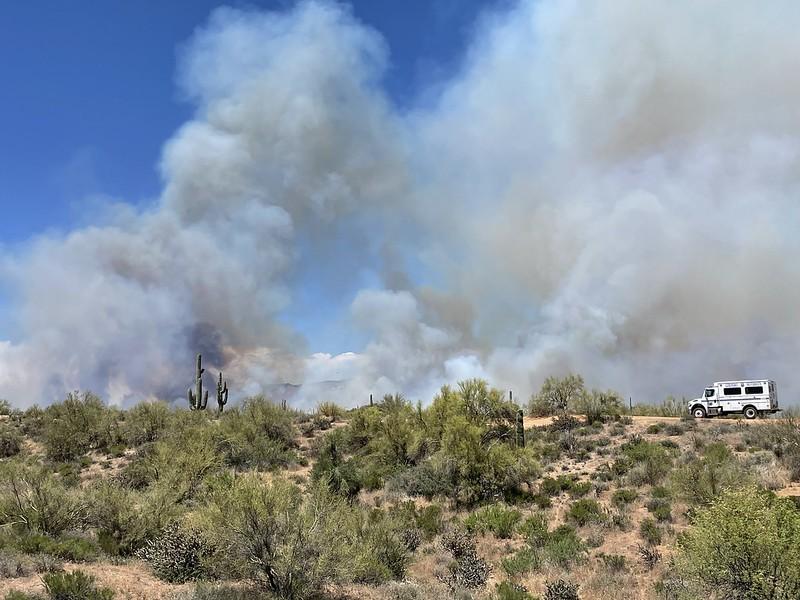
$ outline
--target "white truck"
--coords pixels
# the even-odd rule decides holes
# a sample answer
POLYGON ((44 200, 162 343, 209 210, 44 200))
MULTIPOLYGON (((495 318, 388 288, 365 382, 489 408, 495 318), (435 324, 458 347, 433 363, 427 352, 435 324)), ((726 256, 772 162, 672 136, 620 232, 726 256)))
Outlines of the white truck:
POLYGON ((703 396, 689 401, 688 405, 689 413, 696 418, 734 414, 742 414, 748 419, 753 419, 760 415, 771 414, 779 411, 776 387, 775 381, 769 380, 741 380, 717 382, 706 388, 703 396))

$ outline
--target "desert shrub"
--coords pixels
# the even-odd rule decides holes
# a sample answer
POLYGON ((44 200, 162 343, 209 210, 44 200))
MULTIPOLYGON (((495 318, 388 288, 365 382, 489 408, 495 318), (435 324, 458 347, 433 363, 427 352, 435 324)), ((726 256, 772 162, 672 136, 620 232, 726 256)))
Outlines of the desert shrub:
POLYGON ((662 423, 655 423, 648 426, 645 431, 648 434, 657 434, 661 433, 664 429, 665 425, 662 423))
POLYGON ((697 514, 691 528, 679 540, 678 573, 700 587, 701 593, 717 595, 730 598, 772 598, 785 600, 800 597, 800 511, 788 500, 775 497, 772 493, 751 487, 724 492, 705 509, 697 514))
POLYGON ((96 529, 98 542, 103 551, 113 556, 129 556, 143 546, 147 540, 154 538, 177 514, 179 509, 175 504, 172 491, 158 486, 141 494, 107 480, 98 482, 86 492, 87 505, 86 516, 87 523, 96 529))
POLYGON ((411 554, 421 541, 421 532, 414 527, 408 528, 408 519, 394 511, 388 512, 379 509, 367 510, 355 510, 343 512, 343 516, 349 516, 349 521, 340 528, 350 536, 346 561, 351 561, 353 566, 347 576, 350 580, 361 583, 378 584, 403 578, 411 558, 411 554))
POLYGON ((562 579, 559 579, 555 581, 549 581, 545 583, 545 591, 544 600, 579 600, 577 584, 574 584, 562 579))
POLYGON ((592 484, 589 482, 576 482, 569 491, 570 495, 574 498, 579 498, 584 496, 589 493, 592 489, 592 484))
POLYGON ((610 419, 619 416, 623 409, 623 404, 621 398, 614 391, 608 391, 604 392, 596 390, 592 390, 591 392, 582 394, 574 403, 574 409, 577 413, 585 416, 587 424, 591 425, 596 424, 601 424, 610 419))
POLYGON ((616 506, 622 507, 633 502, 638 498, 638 494, 635 490, 627 488, 622 488, 615 490, 612 496, 612 503, 616 506))
POLYGON ((38 594, 31 594, 17 590, 12 590, 7 593, 3 598, 3 600, 43 600, 42 596, 38 594))
POLYGON ((9 425, 3 422, 0 422, 0 459, 16 456, 20 451, 22 447, 22 437, 16 428, 9 425))
POLYGON ((262 591, 249 586, 244 586, 237 584, 198 582, 192 589, 178 591, 174 595, 170 596, 170 600, 270 600, 274 597, 262 591))
POLYGON ((122 434, 127 444, 135 447, 158 440, 168 428, 171 413, 168 405, 162 402, 141 402, 126 412, 122 430, 122 434))
POLYGON ((331 494, 326 486, 315 486, 307 496, 296 486, 280 479, 267 483, 255 474, 221 480, 211 491, 208 506, 203 512, 206 533, 214 546, 226 549, 222 557, 231 573, 241 573, 254 579, 278 597, 292 599, 305 598, 328 582, 334 581, 347 565, 344 561, 347 549, 339 529, 345 509, 342 500, 331 494))
POLYGON ((95 578, 79 570, 72 571, 74 572, 52 573, 45 574, 42 578, 45 588, 51 600, 111 600, 114 596, 114 592, 107 588, 98 588, 95 584, 95 578))
POLYGON ((648 517, 642 520, 640 524, 639 531, 640 535, 645 542, 651 546, 656 546, 662 543, 662 532, 661 530, 653 519, 648 517))
POLYGON ((84 537, 63 534, 55 538, 36 533, 32 533, 15 537, 15 547, 26 554, 45 554, 53 556, 59 559, 75 562, 87 562, 95 560, 99 552, 98 546, 92 541, 84 537))
POLYGON ((362 485, 352 459, 347 461, 343 449, 344 444, 335 431, 324 437, 322 446, 318 453, 318 456, 311 473, 312 480, 316 482, 324 482, 334 492, 352 500, 356 497, 361 489, 362 485))
POLYGON ((662 557, 661 552, 653 545, 647 544, 649 545, 638 545, 637 550, 640 558, 648 570, 654 569, 662 557))
POLYGON ((635 404, 630 412, 631 415, 646 416, 673 417, 680 417, 686 415, 686 399, 679 400, 672 396, 668 396, 661 404, 635 404))
POLYGON ((450 553, 454 560, 447 568, 446 573, 439 574, 438 578, 452 590, 463 588, 471 589, 483 586, 488 578, 491 571, 491 566, 478 557, 474 540, 470 535, 459 530, 454 529, 442 535, 441 544, 443 549, 450 553))
POLYGON ((660 444, 656 444, 640 439, 634 439, 622 446, 622 451, 625 457, 632 461, 637 469, 629 471, 628 476, 634 486, 645 483, 656 486, 668 473, 672 465, 672 458, 670 452, 660 444))
POLYGON ((626 568, 626 559, 623 555, 599 553, 598 558, 603 564, 606 569, 612 572, 616 573, 624 571, 626 568))
POLYGON ((668 436, 680 436, 686 433, 686 427, 683 425, 674 423, 670 423, 665 427, 665 431, 668 436))
POLYGON ((567 515, 569 519, 574 522, 579 526, 584 526, 590 523, 601 522, 604 518, 604 514, 601 507, 597 501, 589 499, 582 499, 575 502, 571 505, 567 515))
POLYGON ((514 531, 516 525, 522 517, 521 513, 517 510, 498 504, 493 504, 480 509, 470 515, 465 521, 465 528, 471 533, 483 533, 490 532, 496 537, 502 539, 506 539, 510 538, 514 531))
POLYGON ((29 532, 42 533, 55 536, 79 523, 83 507, 76 493, 67 489, 54 475, 40 466, 13 460, 0 464, 0 524, 29 532))
POLYGON ((549 533, 544 548, 544 553, 547 561, 554 565, 564 568, 583 562, 585 560, 586 546, 579 538, 574 528, 568 525, 562 525, 549 533))
POLYGON ((443 511, 441 506, 434 504, 417 509, 415 518, 416 524, 422 531, 426 538, 430 540, 441 532, 444 524, 443 519, 443 511))
POLYGON ((646 507, 656 520, 660 522, 668 522, 672 520, 671 505, 670 500, 663 498, 653 498, 647 502, 646 507))
POLYGON ((3 550, 0 550, 0 579, 26 577, 34 572, 34 565, 30 558, 16 552, 11 549, 8 544, 4 544, 3 550))
POLYGON ((546 517, 542 514, 534 514, 525 519, 518 527, 519 533, 523 536, 527 544, 534 548, 540 548, 544 546, 548 538, 548 523, 546 517))
POLYGON ((532 496, 531 499, 538 508, 542 510, 546 510, 552 506, 552 501, 550 497, 544 494, 538 493, 532 496))
POLYGON ((550 377, 546 379, 537 395, 532 397, 528 406, 528 414, 532 416, 546 416, 550 414, 565 413, 586 393, 582 376, 569 374, 563 378, 550 377))
POLYGON ((693 504, 700 505, 708 503, 724 490, 741 487, 750 482, 751 476, 744 467, 732 453, 728 447, 721 443, 711 443, 706 446, 701 458, 692 458, 672 474, 672 481, 678 494, 684 499, 693 504))
POLYGON ((239 468, 248 468, 269 469, 288 466, 295 460, 295 427, 293 423, 294 413, 270 402, 262 396, 250 397, 241 405, 223 413, 219 421, 219 426, 213 434, 214 444, 223 455, 227 465, 239 468))
POLYGON ((318 414, 330 419, 333 422, 344 417, 345 413, 344 409, 337 405, 336 403, 327 401, 319 403, 316 410, 318 414))
POLYGON ((557 495, 563 491, 569 490, 573 487, 574 483, 573 479, 565 475, 561 475, 556 478, 544 477, 539 486, 539 493, 549 496, 553 496, 557 495))
POLYGON ((105 449, 121 440, 117 412, 106 407, 100 399, 90 392, 82 393, 75 392, 69 394, 63 402, 51 405, 44 412, 44 446, 49 459, 60 462, 67 462, 73 460, 94 449, 105 449))
POLYGON ((515 577, 535 571, 540 567, 542 560, 541 552, 533 548, 524 548, 501 560, 501 567, 508 576, 515 577))
POLYGON ((507 581, 504 581, 496 585, 496 592, 498 600, 535 600, 533 596, 530 595, 525 587, 520 584, 507 581))
POLYGON ((166 528, 158 537, 149 541, 136 554, 148 563, 156 576, 160 579, 173 583, 182 583, 199 578, 204 575, 204 560, 213 553, 198 531, 173 523, 166 528))

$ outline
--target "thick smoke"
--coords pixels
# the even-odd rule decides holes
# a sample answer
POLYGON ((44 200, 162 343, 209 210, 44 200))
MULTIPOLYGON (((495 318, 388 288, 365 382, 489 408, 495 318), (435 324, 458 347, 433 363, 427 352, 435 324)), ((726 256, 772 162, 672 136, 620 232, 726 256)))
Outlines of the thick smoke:
POLYGON ((347 404, 362 403, 369 393, 402 392, 425 400, 444 382, 477 375, 523 395, 536 389, 546 375, 578 370, 592 386, 614 388, 641 401, 696 392, 709 381, 742 377, 775 377, 787 402, 800 387, 791 380, 800 346, 800 243, 797 238, 800 180, 800 36, 800 12, 794 2, 620 0, 609 4, 530 0, 482 19, 460 73, 432 91, 422 90, 420 108, 397 110, 380 87, 389 55, 380 35, 356 21, 346 7, 326 2, 304 2, 285 14, 218 9, 185 48, 180 70, 182 91, 197 105, 196 116, 166 143, 161 162, 165 190, 153 208, 140 212, 118 206, 96 224, 59 236, 47 235, 0 255, 0 274, 14 298, 15 342, 0 342, 0 395, 21 406, 58 399, 69 389, 91 388, 115 403, 182 396, 194 352, 202 350, 212 368, 226 368, 239 396, 275 389, 274 384, 304 383, 297 401, 309 404, 332 396, 347 404), (369 341, 356 351, 334 356, 314 352, 283 318, 312 274, 326 292, 307 310, 325 313, 326 303, 350 302, 347 320, 369 341))

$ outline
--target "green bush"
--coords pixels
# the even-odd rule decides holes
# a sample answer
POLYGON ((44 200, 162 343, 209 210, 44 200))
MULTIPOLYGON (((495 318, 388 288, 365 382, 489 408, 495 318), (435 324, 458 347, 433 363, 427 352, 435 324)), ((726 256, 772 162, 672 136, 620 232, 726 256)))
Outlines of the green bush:
POLYGON ((44 575, 42 579, 48 594, 51 600, 111 600, 114 596, 113 591, 107 588, 96 588, 94 577, 79 570, 68 573, 49 573, 44 575))
POLYGON ((568 525, 561 525, 548 534, 544 549, 546 559, 552 564, 563 568, 567 568, 575 564, 581 563, 585 560, 586 546, 577 535, 575 529, 568 525))
POLYGON ((72 490, 67 490, 57 478, 40 466, 13 460, 0 464, 0 525, 7 525, 19 530, 56 536, 79 523, 83 507, 77 495, 72 490))
POLYGON ((12 590, 6 594, 3 598, 5 600, 42 600, 42 596, 35 594, 30 594, 20 591, 14 591, 12 590))
POLYGON ((582 376, 569 374, 563 378, 550 377, 546 379, 537 395, 532 397, 528 405, 528 415, 533 416, 545 416, 558 413, 565 413, 573 407, 586 393, 582 376))
POLYGON ((106 407, 98 397, 88 392, 81 394, 76 392, 69 394, 63 402, 51 405, 44 412, 44 446, 49 459, 59 462, 68 462, 78 458, 92 449, 102 450, 120 441, 121 435, 119 429, 117 412, 106 407))
POLYGON ((179 508, 174 502, 173 491, 160 487, 156 487, 143 493, 139 493, 121 486, 114 481, 99 481, 86 492, 87 505, 86 518, 88 524, 97 530, 98 543, 104 552, 113 556, 129 556, 142 547, 146 541, 155 537, 178 514, 179 508))
POLYGON ((573 487, 574 483, 573 479, 564 475, 562 475, 555 478, 546 477, 542 479, 539 488, 539 493, 549 496, 555 496, 564 491, 568 491, 573 487))
POLYGON ((646 505, 648 510, 658 522, 668 522, 672 520, 671 505, 670 501, 668 499, 660 498, 652 498, 646 505))
POLYGON ((679 555, 676 563, 679 575, 698 587, 699 594, 708 597, 714 595, 724 598, 770 598, 787 600, 800 597, 800 511, 788 500, 775 497, 772 493, 751 487, 724 492, 705 509, 697 514, 691 527, 679 540, 679 555))
POLYGON ((530 595, 525 587, 520 584, 506 581, 497 584, 496 589, 498 600, 535 600, 533 596, 530 595))
POLYGON ((32 533, 27 535, 16 537, 15 546, 21 551, 27 554, 48 554, 60 559, 75 562, 89 562, 95 560, 99 552, 97 545, 89 539, 72 535, 62 535, 56 538, 51 538, 42 534, 32 533))
POLYGON ((509 556, 501 560, 501 566, 508 576, 515 577, 528 574, 539 569, 542 561, 542 557, 541 553, 533 548, 524 548, 509 556))
POLYGON ((0 422, 0 459, 9 458, 17 455, 21 451, 23 438, 16 428, 9 425, 3 422, 0 422))
POLYGON ((621 572, 626 570, 626 559, 623 555, 599 553, 598 556, 599 560, 603 563, 604 567, 608 570, 615 573, 621 572))
POLYGON ((584 526, 591 523, 601 522, 604 518, 604 514, 601 507, 597 501, 589 499, 581 499, 571 505, 567 515, 570 520, 574 522, 579 526, 584 526))
POLYGON ((502 539, 507 539, 511 537, 517 524, 522 516, 520 512, 499 504, 495 504, 480 509, 470 515, 465 521, 465 528, 471 533, 483 533, 490 532, 496 537, 502 539))
POLYGON ((589 482, 576 482, 569 491, 571 497, 575 498, 579 498, 584 496, 589 493, 592 489, 592 484, 589 482))
POLYGON ((672 465, 672 458, 670 452, 660 444, 651 443, 641 439, 634 439, 622 446, 622 453, 635 465, 635 469, 628 472, 628 476, 633 485, 649 484, 656 485, 669 473, 672 465))
POLYGON ((701 458, 694 457, 674 472, 672 476, 672 481, 679 495, 691 504, 700 505, 708 504, 724 490, 737 488, 747 485, 752 482, 752 477, 744 466, 733 454, 728 447, 721 443, 711 443, 706 446, 701 458))
POLYGON ((322 481, 334 492, 352 500, 356 497, 361 489, 362 485, 353 460, 347 460, 343 449, 344 443, 336 432, 332 432, 324 437, 323 443, 311 473, 312 480, 316 482, 322 481))
POLYGON ((649 546, 656 546, 662 543, 662 532, 656 523, 652 518, 644 518, 640 524, 639 531, 642 538, 649 546))
POLYGON ((225 549, 224 562, 233 573, 241 573, 258 581, 279 598, 298 599, 307 597, 338 577, 347 564, 344 560, 348 551, 341 532, 342 516, 347 510, 324 486, 315 486, 307 496, 296 486, 280 479, 267 483, 254 474, 221 480, 211 491, 209 505, 203 512, 209 538, 214 546, 225 549))
POLYGON ((543 514, 533 514, 527 518, 519 525, 518 530, 525 540, 528 545, 534 548, 539 548, 544 546, 548 538, 548 524, 546 518, 543 514))
POLYGON ((621 507, 629 504, 635 501, 638 497, 638 493, 634 489, 621 488, 614 491, 612 498, 612 503, 616 506, 621 507))
POLYGON ((125 415, 123 426, 123 436, 126 443, 133 447, 157 441, 167 430, 170 422, 171 412, 168 405, 162 402, 141 402, 129 410, 125 415))
POLYGON ((171 583, 182 583, 200 578, 205 574, 204 561, 213 553, 198 531, 173 523, 164 530, 158 538, 148 541, 145 545, 137 554, 150 565, 154 573, 158 578, 171 583))
POLYGON ((317 407, 317 413, 328 418, 333 422, 335 422, 345 416, 345 410, 333 402, 321 402, 317 407))

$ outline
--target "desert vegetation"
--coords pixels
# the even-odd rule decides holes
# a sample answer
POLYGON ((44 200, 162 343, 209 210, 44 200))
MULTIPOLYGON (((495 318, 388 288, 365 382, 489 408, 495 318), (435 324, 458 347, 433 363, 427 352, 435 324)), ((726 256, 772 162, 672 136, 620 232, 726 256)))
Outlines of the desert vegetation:
POLYGON ((5 600, 95 598, 233 599, 238 598, 364 598, 402 600, 450 597, 500 600, 600 598, 683 600, 706 598, 788 599, 800 597, 800 428, 793 416, 750 423, 736 420, 695 420, 672 416, 675 400, 636 417, 614 391, 587 390, 579 375, 548 379, 523 409, 480 379, 444 388, 426 405, 393 394, 364 407, 347 410, 324 400, 309 414, 258 396, 227 405, 226 384, 219 379, 217 408, 201 409, 196 391, 192 410, 152 401, 119 411, 91 393, 73 393, 54 405, 20 411, 0 402, 0 589, 5 600))

